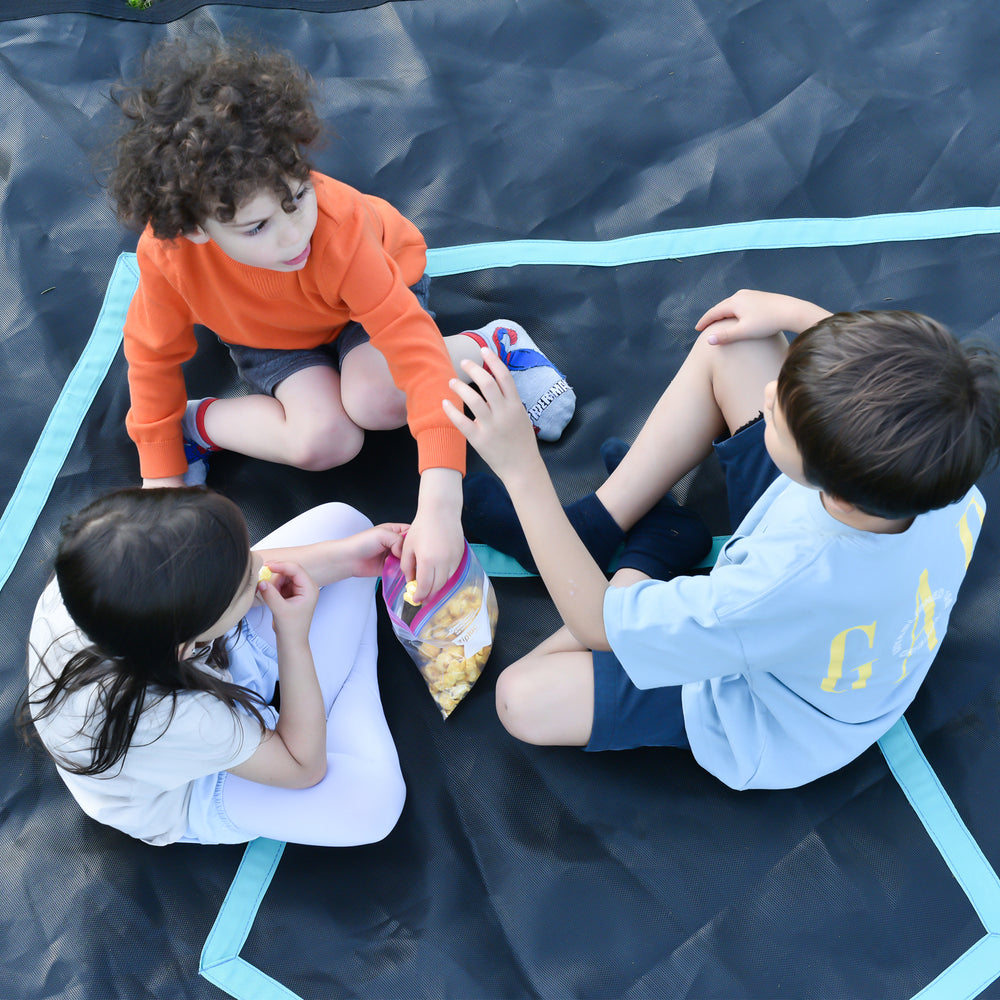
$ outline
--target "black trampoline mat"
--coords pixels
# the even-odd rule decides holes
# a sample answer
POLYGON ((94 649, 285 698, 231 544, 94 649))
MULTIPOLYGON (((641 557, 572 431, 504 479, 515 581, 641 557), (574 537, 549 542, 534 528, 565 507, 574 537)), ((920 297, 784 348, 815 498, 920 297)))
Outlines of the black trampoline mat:
MULTIPOLYGON (((432 249, 539 241, 608 244, 630 237, 774 220, 886 219, 996 206, 995 73, 999 22, 991 4, 869 3, 573 3, 425 0, 341 12, 209 5, 162 24, 74 12, 0 21, 0 275, 0 352, 8 384, 7 432, 0 441, 6 526, 29 460, 97 323, 116 260, 136 239, 117 225, 96 176, 114 119, 107 90, 151 42, 173 32, 242 32, 289 49, 320 81, 320 114, 337 133, 318 154, 319 169, 392 202, 419 225, 432 249)), ((599 755, 522 745, 502 731, 491 701, 497 672, 553 631, 559 621, 538 579, 496 579, 502 625, 486 674, 446 723, 382 615, 379 632, 381 692, 409 790, 401 822, 383 843, 352 849, 285 848, 240 948, 252 997, 879 998, 911 998, 966 954, 983 955, 994 932, 990 880, 973 887, 974 905, 875 748, 840 772, 797 791, 732 793, 681 753, 651 750, 599 755)), ((123 357, 116 353, 69 448, 3 590, 0 883, 3 994, 19 998, 224 997, 198 970, 199 958, 241 861, 243 847, 147 847, 81 814, 41 750, 20 746, 9 720, 24 684, 24 649, 31 610, 48 574, 59 520, 101 492, 137 481, 137 459, 123 429, 128 400, 123 357)), ((734 250, 613 265, 516 263, 435 276, 430 301, 445 334, 503 316, 521 321, 575 386, 579 409, 563 438, 543 451, 561 496, 572 501, 601 482, 599 443, 612 433, 631 439, 694 339, 693 323, 709 305, 742 286, 789 292, 835 308, 910 308, 933 314, 960 335, 998 342, 997 241, 985 212, 981 234, 848 245, 734 250)), ((993 790, 998 734, 996 528, 991 510, 939 658, 907 721, 987 866, 997 863, 1000 823, 993 790)), ((239 502, 256 537, 304 509, 333 498, 354 504, 375 520, 407 520, 416 502, 415 446, 405 431, 371 436, 358 460, 330 473, 305 473, 226 454, 213 462, 209 483, 239 502)), ((207 335, 187 374, 191 395, 238 391, 225 351, 207 335)), ((719 471, 709 462, 681 486, 718 534, 728 532, 719 471)), ((927 996, 1000 996, 988 977, 968 976, 927 996)), ((998 501, 994 474, 980 485, 991 509, 998 501)))

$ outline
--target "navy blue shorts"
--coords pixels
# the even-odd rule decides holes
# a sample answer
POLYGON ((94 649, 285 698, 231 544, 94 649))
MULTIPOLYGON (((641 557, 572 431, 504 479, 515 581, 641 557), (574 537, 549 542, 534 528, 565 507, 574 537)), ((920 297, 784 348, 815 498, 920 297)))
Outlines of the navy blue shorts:
MULTIPOLYGON (((344 358, 350 350, 370 340, 369 335, 359 323, 350 320, 333 342, 310 349, 264 349, 232 344, 226 345, 243 381, 256 393, 271 395, 283 380, 303 369, 318 366, 340 369, 344 358)), ((411 289, 422 307, 433 317, 434 313, 427 309, 431 277, 425 274, 411 289)))
POLYGON ((613 652, 595 650, 592 654, 594 675, 594 717, 590 739, 584 749, 588 751, 619 750, 653 746, 689 747, 684 725, 680 685, 640 690, 633 684, 613 652))
MULTIPOLYGON (((633 684, 613 652, 594 651, 592 655, 594 675, 594 717, 590 740, 584 749, 590 751, 617 750, 648 746, 689 748, 684 724, 680 685, 641 690, 633 684)), ((764 446, 764 421, 761 414, 733 434, 717 439, 713 444, 725 476, 731 521, 734 529, 779 473, 764 446)))

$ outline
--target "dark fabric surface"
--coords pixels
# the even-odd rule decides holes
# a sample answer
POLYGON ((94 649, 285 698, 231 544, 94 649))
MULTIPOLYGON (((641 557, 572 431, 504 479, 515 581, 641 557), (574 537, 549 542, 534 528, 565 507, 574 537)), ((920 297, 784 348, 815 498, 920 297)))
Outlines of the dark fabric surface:
MULTIPOLYGON (((0 354, 7 395, 0 452, 0 502, 6 505, 56 398, 92 329, 117 253, 135 248, 135 236, 117 226, 98 179, 115 120, 107 90, 151 42, 169 33, 238 31, 291 50, 320 82, 319 111, 335 133, 318 155, 319 168, 394 203, 421 227, 431 247, 518 238, 602 240, 659 230, 770 218, 853 216, 996 204, 1000 157, 996 136, 998 13, 986 0, 947 5, 920 0, 685 3, 421 0, 336 13, 229 6, 203 7, 165 25, 68 12, 0 23, 0 354)), ((402 820, 384 843, 344 851, 288 847, 242 956, 304 998, 909 998, 983 935, 982 926, 874 749, 843 771, 799 791, 735 794, 679 753, 643 750, 601 755, 520 745, 501 730, 491 702, 496 673, 558 625, 538 580, 498 580, 500 635, 483 679, 446 723, 382 616, 379 680, 409 789, 402 820)), ((137 460, 122 426, 129 399, 120 356, 94 402, 4 595, 0 642, 0 982, 17 998, 196 998, 222 995, 196 974, 199 952, 241 856, 241 847, 147 847, 89 821, 76 807, 41 750, 19 745, 9 719, 24 683, 24 648, 32 606, 46 579, 60 518, 104 490, 137 481, 137 460)), ((600 482, 599 443, 613 433, 630 440, 693 340, 693 322, 712 303, 744 285, 797 294, 833 308, 912 308, 930 313, 962 335, 1000 341, 997 239, 985 236, 922 243, 735 253, 610 268, 516 267, 435 279, 430 303, 445 334, 503 316, 520 321, 573 383, 580 403, 572 424, 544 453, 562 497, 573 500, 600 482)), ((939 660, 908 718, 989 860, 1000 854, 1000 820, 993 791, 1000 716, 994 665, 998 636, 998 480, 993 474, 981 484, 992 510, 939 660)), ((242 505, 256 537, 314 503, 341 498, 378 520, 409 518, 416 500, 415 446, 404 431, 373 436, 350 466, 316 475, 225 454, 213 462, 209 482, 242 505)), ((235 390, 227 353, 208 337, 188 372, 192 396, 235 390)), ((718 468, 708 463, 678 491, 722 533, 728 521, 718 468)))

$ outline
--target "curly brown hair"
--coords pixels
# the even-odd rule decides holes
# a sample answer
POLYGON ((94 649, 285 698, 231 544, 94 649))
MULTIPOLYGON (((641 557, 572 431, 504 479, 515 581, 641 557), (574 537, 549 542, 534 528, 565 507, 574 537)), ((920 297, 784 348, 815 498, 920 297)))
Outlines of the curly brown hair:
POLYGON ((306 181, 312 167, 301 150, 317 140, 323 128, 312 104, 312 78, 285 53, 208 40, 172 39, 147 51, 140 80, 116 85, 112 97, 130 125, 115 145, 115 163, 109 179, 109 191, 121 222, 139 230, 148 224, 157 238, 171 239, 194 230, 209 218, 230 222, 240 205, 262 190, 273 191, 287 213, 296 207, 287 181, 306 181))

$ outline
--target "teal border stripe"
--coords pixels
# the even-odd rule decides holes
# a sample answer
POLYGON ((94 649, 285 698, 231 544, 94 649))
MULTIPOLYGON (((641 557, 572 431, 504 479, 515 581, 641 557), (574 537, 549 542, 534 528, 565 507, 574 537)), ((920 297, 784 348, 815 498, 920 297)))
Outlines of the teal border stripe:
POLYGON ((916 995, 919 1000, 971 1000, 1000 976, 1000 881, 962 820, 919 746, 905 719, 900 719, 878 743, 893 774, 916 813, 976 911, 988 934, 916 995))
POLYGON ((199 965, 199 974, 233 996, 257 1000, 299 1000, 297 994, 239 957, 262 901, 280 861, 285 845, 277 841, 261 838, 250 842, 246 849, 233 881, 203 948, 199 965))
POLYGON ((138 280, 138 270, 134 254, 121 254, 116 262, 94 330, 56 401, 16 488, 0 520, 0 589, 6 583, 48 498, 55 480, 97 391, 112 363, 122 341, 122 325, 138 280))
POLYGON ((912 213, 887 214, 852 218, 773 219, 657 232, 603 241, 520 240, 449 247, 428 250, 428 273, 433 277, 501 267, 525 265, 578 265, 607 267, 657 260, 748 250, 809 248, 953 238, 1000 233, 1000 207, 968 207, 912 213))
MULTIPOLYGON (((770 220, 654 233, 601 242, 526 240, 428 250, 428 273, 434 276, 521 265, 616 266, 638 262, 756 249, 823 247, 950 238, 1000 233, 1000 208, 961 208, 845 219, 796 219, 770 220)), ((970 1000, 1000 976, 1000 882, 961 821, 903 719, 879 743, 889 765, 914 809, 984 922, 988 934, 918 994, 914 1000, 970 1000)), ((6 582, 30 535, 86 413, 117 352, 124 318, 138 278, 135 254, 122 254, 116 263, 94 332, 63 388, 0 523, 0 587, 6 582)), ((295 994, 238 956, 282 855, 284 844, 260 839, 249 845, 203 949, 199 972, 239 1000, 299 1000, 295 994)), ((505 565, 498 554, 486 554, 493 575, 528 575, 517 564, 505 565)))
MULTIPOLYGON (((471 547, 482 565, 487 575, 497 577, 532 577, 537 575, 525 569, 512 557, 483 544, 472 542, 471 547)), ((709 553, 696 568, 708 568, 714 565, 722 548, 728 540, 729 536, 716 536, 713 540, 713 544, 709 553)))

